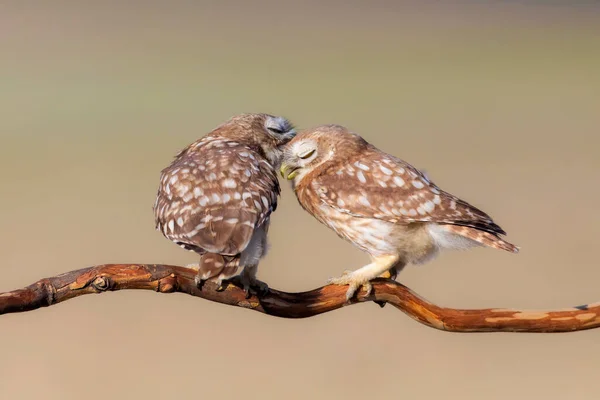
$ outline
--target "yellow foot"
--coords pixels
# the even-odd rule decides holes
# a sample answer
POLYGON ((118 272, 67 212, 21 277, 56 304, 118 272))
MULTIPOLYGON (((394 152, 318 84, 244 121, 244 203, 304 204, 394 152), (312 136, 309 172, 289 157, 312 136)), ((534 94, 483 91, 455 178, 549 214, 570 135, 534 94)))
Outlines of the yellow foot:
POLYGON ((383 273, 384 274, 379 275, 380 278, 389 279, 393 278, 392 277, 392 275, 390 271, 389 270, 383 273))
POLYGON ((394 268, 391 269, 386 271, 377 277, 388 279, 395 280, 398 274, 398 271, 394 268))
POLYGON ((349 301, 361 287, 364 287, 367 296, 372 292, 372 286, 368 278, 366 278, 361 274, 357 274, 357 271, 353 271, 345 270, 341 277, 336 278, 332 278, 328 280, 328 284, 345 285, 350 285, 346 293, 346 300, 349 301))

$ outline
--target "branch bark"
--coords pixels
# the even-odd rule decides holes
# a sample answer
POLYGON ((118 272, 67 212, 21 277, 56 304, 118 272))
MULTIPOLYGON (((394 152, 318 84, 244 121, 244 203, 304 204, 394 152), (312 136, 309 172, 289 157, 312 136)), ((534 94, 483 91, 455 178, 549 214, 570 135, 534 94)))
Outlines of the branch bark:
POLYGON ((430 327, 452 332, 568 332, 600 327, 600 302, 559 310, 544 311, 509 309, 455 309, 440 307, 427 301, 402 284, 384 279, 373 280, 373 293, 367 297, 362 290, 350 304, 345 302, 346 286, 331 285, 300 293, 288 293, 272 289, 268 295, 260 298, 253 296, 247 299, 243 290, 230 284, 224 291, 218 292, 214 283, 209 281, 199 290, 194 283, 195 270, 178 266, 143 264, 106 264, 69 272, 53 277, 43 279, 25 288, 0 294, 0 314, 28 311, 56 304, 81 295, 128 289, 145 289, 165 293, 180 292, 224 304, 246 308, 277 317, 288 318, 305 318, 335 310, 347 305, 370 301, 389 303, 414 319, 430 327))

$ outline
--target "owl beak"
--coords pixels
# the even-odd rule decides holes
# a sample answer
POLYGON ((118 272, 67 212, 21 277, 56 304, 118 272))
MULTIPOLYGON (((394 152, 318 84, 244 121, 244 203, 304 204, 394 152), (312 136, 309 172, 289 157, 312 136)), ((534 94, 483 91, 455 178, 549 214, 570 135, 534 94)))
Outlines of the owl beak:
POLYGON ((280 171, 282 178, 286 178, 286 174, 289 170, 289 172, 287 176, 287 180, 292 180, 298 173, 299 167, 288 165, 290 164, 282 163, 281 168, 280 166, 280 171))

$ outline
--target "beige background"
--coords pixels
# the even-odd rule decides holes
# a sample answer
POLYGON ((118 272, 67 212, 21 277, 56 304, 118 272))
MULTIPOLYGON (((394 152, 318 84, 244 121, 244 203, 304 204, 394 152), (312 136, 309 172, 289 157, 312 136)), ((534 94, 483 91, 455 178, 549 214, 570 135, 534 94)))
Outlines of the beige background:
MULTIPOLYGON (((598 174, 600 165, 600 6, 568 1, 448 2, 353 1, 337 2, 125 2, 0 1, 0 291, 11 290, 64 271, 110 262, 190 263, 196 260, 153 230, 152 206, 160 171, 180 149, 235 113, 259 111, 289 116, 300 128, 333 122, 346 125, 380 147, 426 170, 436 183, 489 212, 523 250, 519 256, 487 249, 445 254, 425 267, 408 267, 400 279, 431 301, 450 307, 555 308, 600 300, 596 246, 600 233, 598 174)), ((424 327, 391 307, 364 304, 305 320, 278 319, 185 296, 130 291, 83 297, 50 308, 0 317, 0 399, 209 398, 478 399, 596 399, 600 362, 600 330, 558 335, 524 334, 449 334, 424 327)), ((367 258, 303 212, 287 186, 272 225, 272 250, 258 274, 275 289, 303 291, 322 285, 327 278, 367 263, 367 258)))

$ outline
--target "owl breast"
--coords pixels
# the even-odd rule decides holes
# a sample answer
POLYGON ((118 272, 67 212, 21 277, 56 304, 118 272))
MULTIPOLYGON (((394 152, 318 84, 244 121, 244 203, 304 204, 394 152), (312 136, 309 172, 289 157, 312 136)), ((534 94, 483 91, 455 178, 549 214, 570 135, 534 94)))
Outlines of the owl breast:
POLYGON ((334 230, 338 236, 356 246, 373 257, 389 255, 399 255, 404 262, 419 264, 427 262, 437 255, 439 247, 432 236, 426 223, 397 224, 373 218, 353 216, 322 204, 315 215, 320 222, 334 230))
POLYGON ((404 263, 424 263, 432 259, 438 253, 440 248, 431 233, 427 222, 395 223, 372 217, 356 215, 339 209, 323 202, 312 188, 307 185, 301 185, 295 189, 301 205, 320 222, 333 230, 340 237, 356 246, 373 257, 389 255, 398 255, 404 263))
POLYGON ((339 211, 324 204, 320 205, 319 213, 315 215, 321 222, 332 229, 342 238, 352 243, 363 251, 375 256, 392 254, 396 254, 396 246, 394 245, 392 232, 394 227, 393 224, 383 221, 370 218, 359 218, 339 211))

